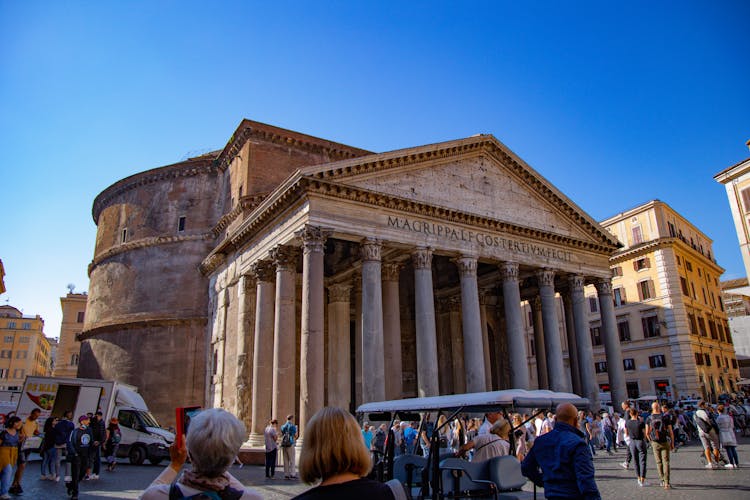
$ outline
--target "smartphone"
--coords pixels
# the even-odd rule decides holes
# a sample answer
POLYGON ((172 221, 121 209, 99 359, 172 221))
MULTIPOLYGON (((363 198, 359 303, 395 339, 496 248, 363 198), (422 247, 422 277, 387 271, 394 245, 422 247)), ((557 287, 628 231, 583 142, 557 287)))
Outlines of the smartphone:
POLYGON ((182 447, 183 436, 186 436, 189 428, 190 422, 203 408, 199 406, 192 406, 190 407, 180 407, 176 408, 176 434, 175 439, 178 447, 182 447))

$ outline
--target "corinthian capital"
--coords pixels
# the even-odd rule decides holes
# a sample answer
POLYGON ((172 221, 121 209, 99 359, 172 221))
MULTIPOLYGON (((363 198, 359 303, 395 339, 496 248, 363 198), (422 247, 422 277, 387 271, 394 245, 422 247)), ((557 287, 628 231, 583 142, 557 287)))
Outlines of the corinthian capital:
POLYGON ((381 250, 382 246, 380 241, 376 239, 372 238, 366 238, 360 243, 361 252, 361 256, 363 261, 381 261, 381 250))
POLYGON ((458 268, 460 277, 464 278, 467 277, 476 277, 477 271, 478 262, 476 257, 466 256, 462 256, 453 260, 458 268))
POLYGON ((498 265, 501 275, 503 281, 517 281, 518 279, 519 267, 518 263, 512 262, 504 262, 498 265))
POLYGON ((253 263, 250 267, 250 272, 254 278, 258 281, 265 282, 271 282, 274 280, 275 272, 275 268, 272 262, 265 260, 260 260, 253 263))
POLYGON ((322 253, 324 250, 324 246, 325 240, 330 236, 331 231, 320 227, 309 225, 305 225, 303 228, 295 232, 295 236, 301 240, 303 244, 303 253, 309 253, 313 252, 318 253, 322 253))
POLYGON ((597 292, 598 296, 612 295, 612 285, 610 279, 601 279, 596 282, 595 285, 597 292))
POLYGON ((270 250, 269 256, 276 266, 277 271, 296 271, 296 267, 298 254, 298 249, 295 247, 287 245, 280 245, 270 250))
POLYGON ((412 255, 413 264, 416 269, 431 269, 432 261, 432 249, 424 247, 417 247, 412 255))
POLYGON ((554 287, 554 278, 555 272, 550 269, 542 269, 536 272, 538 282, 540 287, 543 286, 550 286, 554 287))

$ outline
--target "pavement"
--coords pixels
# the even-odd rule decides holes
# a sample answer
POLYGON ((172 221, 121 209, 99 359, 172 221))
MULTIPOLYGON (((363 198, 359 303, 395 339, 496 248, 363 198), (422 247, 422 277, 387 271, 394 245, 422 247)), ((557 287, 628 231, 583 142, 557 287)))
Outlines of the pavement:
MULTIPOLYGON (((647 479, 652 485, 641 489, 637 484, 634 469, 624 470, 620 464, 625 460, 625 451, 621 448, 612 457, 601 451, 595 456, 596 479, 603 499, 616 499, 629 497, 657 499, 735 500, 750 497, 750 438, 739 438, 738 452, 740 459, 741 469, 735 470, 722 468, 714 470, 705 469, 699 458, 702 449, 699 443, 688 444, 672 455, 671 465, 673 489, 669 491, 661 489, 652 453, 648 454, 647 479)), ((98 480, 82 482, 80 488, 80 498, 94 500, 135 499, 163 469, 164 465, 155 466, 151 465, 133 466, 122 460, 115 471, 110 473, 103 469, 98 480)), ((230 472, 244 484, 254 488, 268 500, 279 500, 291 498, 310 487, 297 480, 283 480, 283 468, 277 468, 276 480, 264 479, 264 468, 260 466, 232 466, 230 472)), ((67 499, 63 482, 40 481, 40 460, 33 460, 28 464, 23 482, 24 493, 21 498, 35 499, 67 499)), ((528 482, 524 489, 532 492, 532 485, 528 482)))

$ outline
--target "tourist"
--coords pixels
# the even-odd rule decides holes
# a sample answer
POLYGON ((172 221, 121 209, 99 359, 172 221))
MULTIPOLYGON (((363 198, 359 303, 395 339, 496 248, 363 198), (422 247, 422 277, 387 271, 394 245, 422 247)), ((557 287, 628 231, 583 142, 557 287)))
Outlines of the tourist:
POLYGON ((118 418, 112 417, 105 431, 105 441, 103 446, 103 450, 106 461, 108 465, 106 469, 110 472, 114 472, 116 465, 116 457, 121 439, 121 431, 119 427, 119 423, 118 418))
POLYGON ((694 420, 698 429, 699 437, 703 447, 707 463, 705 468, 717 468, 720 460, 720 452, 719 448, 720 444, 717 425, 711 413, 707 409, 706 402, 702 400, 699 404, 699 408, 695 413, 694 420))
POLYGON ((395 500, 394 489, 401 488, 401 498, 405 495, 401 486, 397 481, 386 484, 366 478, 372 467, 372 463, 367 449, 361 443, 361 436, 355 419, 343 409, 327 406, 315 414, 306 425, 299 467, 301 479, 308 484, 320 483, 318 485, 294 498, 298 500, 337 499, 378 500, 395 500))
POLYGON ((276 419, 272 419, 264 430, 265 452, 265 478, 274 479, 275 473, 275 467, 277 462, 278 448, 278 433, 277 428, 278 422, 276 419))
POLYGON ((68 494, 73 500, 78 499, 79 483, 84 478, 90 459, 90 447, 93 442, 93 438, 91 430, 89 426, 91 418, 87 415, 83 415, 78 418, 79 426, 72 431, 67 442, 67 459, 71 467, 71 473, 70 478, 66 477, 66 486, 68 494))
POLYGON ((719 415, 716 419, 722 445, 726 451, 729 462, 725 467, 735 469, 739 467, 738 455, 736 449, 737 443, 733 418, 728 414, 728 409, 722 405, 719 405, 717 409, 719 413, 719 415))
POLYGON ((578 420, 576 407, 569 403, 561 403, 556 410, 556 423, 552 431, 537 438, 521 465, 523 475, 529 478, 536 485, 544 488, 545 498, 600 500, 601 498, 594 476, 593 458, 585 441, 583 433, 577 428, 578 420))
POLYGON ((11 480, 13 476, 13 468, 17 465, 21 438, 21 428, 23 424, 20 418, 14 415, 8 418, 6 422, 6 428, 0 434, 0 499, 10 499, 9 493, 11 485, 11 480))
POLYGON ((671 489, 670 470, 670 453, 674 448, 674 436, 672 427, 664 417, 658 402, 652 402, 652 412, 646 420, 645 434, 646 438, 651 444, 652 449, 655 459, 658 473, 660 478, 661 484, 665 489, 671 489))
POLYGON ((29 438, 40 434, 39 427, 37 420, 42 411, 38 408, 34 408, 24 422, 21 431, 21 450, 18 455, 18 464, 13 481, 13 484, 9 490, 10 494, 21 495, 23 491, 21 483, 29 456, 32 449, 23 450, 24 442, 29 438))
POLYGON ((262 496, 253 490, 245 487, 227 471, 237 456, 246 434, 245 425, 233 415, 222 409, 214 408, 204 410, 193 417, 185 440, 175 441, 170 448, 170 463, 142 494, 139 498, 143 500, 157 500, 173 498, 213 498, 251 500, 261 500, 262 496), (193 469, 185 470, 178 478, 180 471, 189 455, 193 469))
POLYGON ((288 415, 286 423, 281 428, 282 440, 281 444, 283 457, 285 479, 296 479, 296 458, 294 446, 297 438, 299 437, 298 428, 294 423, 294 415, 288 415))
POLYGON ((41 470, 41 479, 48 480, 59 481, 59 466, 57 458, 57 449, 55 446, 55 425, 58 423, 59 419, 55 417, 48 417, 45 422, 43 430, 44 434, 40 449, 40 453, 42 457, 41 470))
POLYGON ((637 409, 629 408, 630 418, 625 423, 625 438, 629 448, 629 455, 634 463, 637 480, 639 486, 646 486, 647 451, 647 446, 645 440, 645 423, 639 418, 637 409))

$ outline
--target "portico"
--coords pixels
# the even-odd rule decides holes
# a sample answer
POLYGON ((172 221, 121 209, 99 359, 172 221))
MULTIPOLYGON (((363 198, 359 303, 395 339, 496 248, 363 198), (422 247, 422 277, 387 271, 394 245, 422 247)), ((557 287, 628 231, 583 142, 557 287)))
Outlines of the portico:
MULTIPOLYGON (((461 140, 362 157, 300 169, 264 198, 242 222, 236 225, 203 263, 202 270, 211 277, 212 315, 209 352, 214 370, 225 370, 236 361, 223 355, 226 296, 236 290, 236 283, 251 283, 234 300, 252 303, 252 307, 238 306, 253 326, 252 345, 242 345, 253 356, 244 386, 252 388, 251 442, 258 443, 266 420, 298 414, 303 438, 305 421, 326 404, 351 408, 364 401, 510 388, 532 389, 532 377, 541 388, 569 392, 578 387, 582 395, 596 401, 598 393, 583 296, 583 285, 597 285, 613 401, 625 400, 625 382, 612 300, 608 259, 619 243, 584 212, 492 136, 483 135, 461 140), (534 322, 534 355, 525 331, 522 303, 538 304, 539 320, 534 322), (557 295, 565 296, 563 315, 558 310, 557 295)), ((216 372, 208 382, 210 402, 221 405, 224 379, 216 372)))

